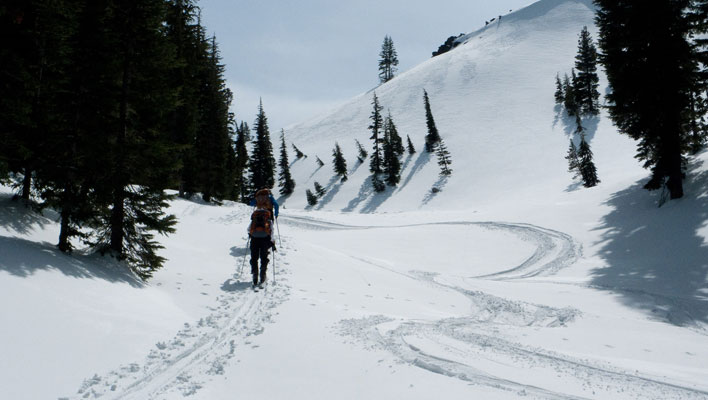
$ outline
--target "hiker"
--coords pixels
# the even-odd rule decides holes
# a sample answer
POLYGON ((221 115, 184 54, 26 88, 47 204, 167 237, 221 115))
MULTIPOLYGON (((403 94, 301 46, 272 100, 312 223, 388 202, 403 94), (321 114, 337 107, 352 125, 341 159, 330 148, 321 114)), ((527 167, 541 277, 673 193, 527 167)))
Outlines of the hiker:
POLYGON ((266 274, 268 262, 268 252, 271 248, 275 251, 277 251, 272 233, 272 226, 274 218, 273 213, 270 209, 271 205, 275 208, 276 216, 278 211, 277 202, 269 200, 269 191, 263 189, 258 191, 255 197, 255 209, 251 216, 251 222, 248 228, 248 232, 250 239, 250 243, 251 257, 250 261, 254 287, 258 286, 262 287, 266 280, 266 274), (260 259, 260 272, 258 263, 260 259))
POLYGON ((273 196, 270 190, 266 188, 264 188, 257 191, 255 195, 251 200, 249 204, 251 206, 258 206, 259 201, 272 213, 271 218, 278 218, 279 210, 279 205, 273 196))

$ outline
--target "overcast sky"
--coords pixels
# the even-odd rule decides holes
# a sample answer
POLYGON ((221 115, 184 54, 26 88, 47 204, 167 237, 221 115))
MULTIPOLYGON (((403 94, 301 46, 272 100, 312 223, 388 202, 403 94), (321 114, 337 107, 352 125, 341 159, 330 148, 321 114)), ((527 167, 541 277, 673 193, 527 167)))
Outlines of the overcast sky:
POLYGON ((378 60, 384 36, 391 35, 399 60, 398 73, 405 71, 426 60, 449 36, 470 32, 482 27, 487 20, 531 4, 533 0, 269 0, 201 0, 198 4, 202 10, 202 21, 210 34, 215 34, 220 48, 229 87, 234 91, 235 99, 232 108, 238 120, 244 120, 251 125, 256 116, 259 98, 262 98, 272 136, 289 125, 307 120, 332 108, 378 85, 378 60))

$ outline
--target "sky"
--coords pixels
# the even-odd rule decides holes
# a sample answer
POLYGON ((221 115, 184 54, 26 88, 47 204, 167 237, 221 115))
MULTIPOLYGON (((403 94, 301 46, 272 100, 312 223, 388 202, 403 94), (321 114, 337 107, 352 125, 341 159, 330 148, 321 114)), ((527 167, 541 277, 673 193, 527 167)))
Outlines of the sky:
POLYGON ((227 84, 235 94, 232 108, 238 120, 253 124, 261 98, 271 133, 327 112, 348 100, 377 86, 379 54, 385 35, 391 36, 399 58, 398 73, 404 72, 426 60, 450 36, 471 32, 484 26, 485 21, 531 4, 534 0, 357 0, 343 1, 321 0, 276 1, 270 0, 201 0, 198 4, 202 11, 202 22, 210 34, 216 35, 226 72, 227 84))

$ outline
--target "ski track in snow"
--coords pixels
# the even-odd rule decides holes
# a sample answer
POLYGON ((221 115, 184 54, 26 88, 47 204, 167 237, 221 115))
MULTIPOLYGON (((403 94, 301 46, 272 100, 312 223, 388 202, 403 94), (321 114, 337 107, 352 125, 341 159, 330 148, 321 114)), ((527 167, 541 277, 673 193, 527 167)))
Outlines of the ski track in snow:
MULTIPOLYGON (((142 364, 132 363, 103 375, 96 375, 84 381, 76 396, 59 399, 132 399, 137 400, 170 398, 193 395, 207 383, 210 378, 224 374, 239 347, 252 345, 249 337, 261 334, 277 312, 275 308, 289 297, 290 287, 283 275, 288 276, 279 263, 277 284, 268 283, 265 288, 256 293, 250 289, 250 283, 239 282, 245 278, 236 276, 229 284, 244 287, 231 292, 225 292, 217 297, 216 305, 210 308, 209 314, 193 324, 185 323, 183 328, 168 342, 157 342, 142 364)), ((282 237, 285 246, 279 248, 279 259, 284 259, 289 249, 287 238, 282 237)), ((246 272, 247 277, 246 281, 250 282, 250 275, 246 272)))
MULTIPOLYGON (((470 316, 443 319, 431 322, 399 321, 380 315, 341 321, 338 328, 340 333, 355 339, 354 343, 370 348, 382 349, 394 355, 400 362, 477 385, 483 385, 530 398, 550 399, 621 398, 650 399, 707 399, 708 392, 663 381, 658 377, 644 376, 635 371, 624 370, 609 363, 580 359, 541 348, 533 348, 503 337, 505 331, 527 327, 550 328, 566 326, 582 315, 579 310, 572 308, 557 308, 502 298, 479 291, 473 291, 437 282, 435 273, 416 271, 402 272, 361 257, 349 256, 359 261, 447 290, 453 290, 467 297, 471 303, 470 316), (574 394, 533 385, 540 380, 547 382, 563 381, 565 387, 572 386, 574 394), (488 373, 485 369, 504 370, 508 372, 502 376, 517 376, 520 369, 532 371, 527 379, 510 380, 488 373)), ((528 278, 552 275, 576 262, 582 254, 581 246, 570 236, 564 233, 528 224, 492 222, 442 222, 393 226, 351 226, 303 217, 284 217, 290 225, 316 230, 364 230, 452 224, 472 225, 491 230, 505 230, 536 246, 534 253, 520 264, 496 273, 473 277, 477 279, 504 281, 519 281, 528 278)))

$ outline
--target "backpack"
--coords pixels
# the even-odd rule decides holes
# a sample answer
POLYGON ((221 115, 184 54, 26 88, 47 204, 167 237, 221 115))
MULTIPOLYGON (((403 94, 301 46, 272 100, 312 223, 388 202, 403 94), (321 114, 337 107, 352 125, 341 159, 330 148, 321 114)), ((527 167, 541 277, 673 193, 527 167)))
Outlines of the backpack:
POLYGON ((271 236, 271 211, 264 209, 256 209, 251 216, 251 223, 249 233, 252 238, 263 238, 271 236))
POLYGON ((267 209, 270 213, 270 219, 273 220, 273 211, 274 207, 270 198, 270 191, 267 189, 262 189, 257 192, 255 197, 256 203, 258 207, 267 209))

